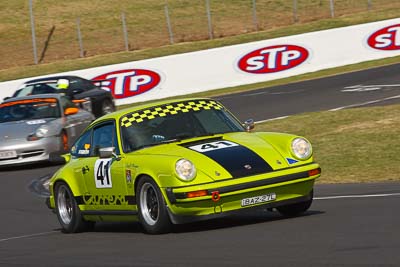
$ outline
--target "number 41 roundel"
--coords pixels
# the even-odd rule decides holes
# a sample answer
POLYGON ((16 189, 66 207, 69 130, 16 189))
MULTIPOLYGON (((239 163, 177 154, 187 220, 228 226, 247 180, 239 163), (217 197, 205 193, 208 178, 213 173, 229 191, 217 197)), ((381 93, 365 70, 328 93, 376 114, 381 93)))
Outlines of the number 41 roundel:
POLYGON ((110 167, 111 167, 111 163, 112 159, 97 159, 95 163, 94 172, 94 176, 95 180, 96 188, 112 188, 112 183, 110 167))

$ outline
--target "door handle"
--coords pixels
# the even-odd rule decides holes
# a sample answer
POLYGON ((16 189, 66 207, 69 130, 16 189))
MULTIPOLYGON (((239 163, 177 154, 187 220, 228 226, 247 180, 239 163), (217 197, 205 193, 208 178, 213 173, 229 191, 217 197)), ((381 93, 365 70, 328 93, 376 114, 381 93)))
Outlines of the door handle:
POLYGON ((84 174, 88 172, 90 170, 88 166, 84 166, 86 167, 82 167, 82 173, 84 174))

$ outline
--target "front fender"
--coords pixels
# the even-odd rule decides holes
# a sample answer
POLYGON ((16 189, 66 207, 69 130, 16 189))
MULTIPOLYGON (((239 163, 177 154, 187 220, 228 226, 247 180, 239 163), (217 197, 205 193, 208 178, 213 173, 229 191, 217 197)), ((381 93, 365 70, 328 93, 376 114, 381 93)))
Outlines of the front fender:
POLYGON ((86 190, 85 185, 77 176, 70 164, 67 164, 61 168, 54 174, 50 180, 49 186, 50 196, 50 208, 55 208, 54 198, 55 196, 55 187, 57 183, 62 182, 68 185, 68 186, 71 190, 74 196, 79 196, 84 194, 86 190))
MULTIPOLYGON (((289 158, 294 158, 294 156, 293 156, 290 148, 292 140, 298 137, 302 137, 296 135, 283 133, 269 132, 256 132, 255 134, 266 142, 267 142, 277 150, 286 160, 289 158)), ((299 161, 296 163, 291 163, 290 166, 300 165, 312 163, 313 161, 313 157, 312 155, 309 159, 305 160, 299 161)))

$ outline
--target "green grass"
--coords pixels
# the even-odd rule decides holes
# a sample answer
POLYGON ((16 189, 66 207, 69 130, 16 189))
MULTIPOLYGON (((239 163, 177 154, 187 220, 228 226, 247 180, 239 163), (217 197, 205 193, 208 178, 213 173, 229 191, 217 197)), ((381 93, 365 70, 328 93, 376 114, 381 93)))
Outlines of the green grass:
POLYGON ((301 114, 284 119, 257 124, 255 130, 260 131, 273 131, 294 133, 308 138, 313 145, 314 155, 315 160, 321 165, 322 173, 319 183, 348 183, 371 182, 400 181, 400 140, 399 136, 400 130, 400 104, 378 107, 358 108, 336 111, 330 111, 301 114))

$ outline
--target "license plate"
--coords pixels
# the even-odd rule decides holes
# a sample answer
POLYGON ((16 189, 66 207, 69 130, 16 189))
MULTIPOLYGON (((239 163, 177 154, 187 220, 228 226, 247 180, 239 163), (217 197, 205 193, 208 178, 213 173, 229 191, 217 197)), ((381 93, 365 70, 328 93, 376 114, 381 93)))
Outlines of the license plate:
POLYGON ((241 204, 242 207, 253 205, 266 202, 272 201, 276 199, 276 193, 271 193, 269 194, 247 198, 242 199, 241 204))
POLYGON ((17 155, 16 151, 0 151, 0 159, 4 159, 15 158, 17 157, 17 155))

